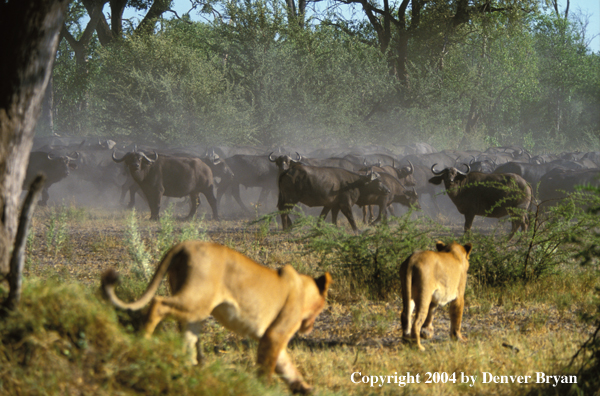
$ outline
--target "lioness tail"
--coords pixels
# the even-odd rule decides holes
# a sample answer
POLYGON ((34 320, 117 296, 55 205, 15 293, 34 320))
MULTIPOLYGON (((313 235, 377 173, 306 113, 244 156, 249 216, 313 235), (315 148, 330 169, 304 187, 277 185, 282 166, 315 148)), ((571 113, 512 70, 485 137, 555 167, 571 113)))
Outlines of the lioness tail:
POLYGON ((115 288, 119 280, 119 275, 113 268, 109 269, 102 274, 101 281, 102 289, 105 295, 113 305, 120 309, 136 311, 141 309, 149 303, 155 295, 159 287, 161 282, 166 275, 172 260, 172 256, 179 250, 177 245, 169 251, 164 257, 157 269, 144 294, 136 301, 129 303, 122 301, 115 293, 115 288))

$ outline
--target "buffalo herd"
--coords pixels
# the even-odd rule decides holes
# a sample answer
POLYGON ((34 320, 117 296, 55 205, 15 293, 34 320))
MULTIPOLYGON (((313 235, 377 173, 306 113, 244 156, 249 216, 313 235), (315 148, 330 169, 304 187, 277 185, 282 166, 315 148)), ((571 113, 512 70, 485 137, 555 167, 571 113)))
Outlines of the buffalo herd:
POLYGON ((267 212, 280 211, 282 227, 286 229, 292 225, 289 212, 297 204, 322 208, 320 216, 324 218, 330 211, 334 224, 341 210, 356 233, 358 229, 353 212, 354 206, 362 207, 365 223, 367 210, 378 207, 379 213, 374 222, 385 220, 394 203, 423 211, 432 217, 458 213, 464 216, 464 231, 470 231, 475 216, 495 218, 509 216, 512 224, 511 237, 518 229, 527 230, 529 210, 535 207, 554 204, 581 185, 600 186, 600 152, 569 152, 558 154, 532 154, 520 146, 493 147, 484 151, 470 150, 437 150, 425 143, 397 146, 368 146, 311 150, 288 147, 259 148, 253 147, 200 146, 172 147, 146 145, 107 139, 45 137, 35 139, 23 188, 27 189, 36 174, 45 173, 46 181, 40 205, 48 205, 50 186, 54 196, 71 197, 84 190, 104 202, 125 205, 125 197, 129 192, 129 207, 134 206, 137 193, 149 207, 151 220, 159 218, 162 197, 185 197, 189 202, 188 218, 195 216, 202 195, 208 203, 214 220, 219 220, 219 212, 251 214, 250 202, 256 211, 267 212), (258 198, 248 195, 257 192, 258 198))

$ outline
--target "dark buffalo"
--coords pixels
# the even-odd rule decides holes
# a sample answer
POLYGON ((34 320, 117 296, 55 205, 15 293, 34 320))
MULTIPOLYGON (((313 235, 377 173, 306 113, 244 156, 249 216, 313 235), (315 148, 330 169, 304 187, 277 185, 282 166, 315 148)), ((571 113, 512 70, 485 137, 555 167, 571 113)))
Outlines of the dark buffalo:
POLYGON ((212 209, 214 220, 218 220, 217 202, 214 193, 214 183, 212 171, 207 165, 198 158, 172 157, 154 153, 153 159, 142 152, 129 152, 120 159, 116 158, 113 153, 112 159, 117 163, 124 162, 128 169, 130 174, 145 195, 151 212, 151 219, 158 219, 162 196, 175 197, 190 196, 190 211, 187 217, 191 218, 196 212, 200 192, 204 195, 212 209))
POLYGON ((506 173, 513 173, 522 177, 535 188, 545 174, 555 168, 568 169, 572 169, 579 168, 579 165, 569 161, 561 160, 554 161, 541 164, 516 162, 508 162, 497 167, 493 173, 501 174, 506 173))
POLYGON ((234 175, 231 179, 222 181, 219 185, 217 199, 220 203, 222 195, 226 192, 230 192, 241 208, 248 213, 252 213, 241 200, 240 191, 240 186, 262 188, 259 196, 258 203, 264 203, 268 194, 272 192, 275 193, 277 188, 277 183, 278 169, 269 159, 267 155, 247 155, 239 154, 226 159, 227 164, 234 175))
POLYGON ((435 164, 430 168, 435 176, 428 180, 431 184, 439 185, 443 182, 448 195, 460 213, 465 216, 464 231, 469 232, 475 216, 483 216, 495 218, 511 216, 512 229, 509 240, 519 228, 526 231, 528 227, 528 217, 527 213, 532 199, 532 188, 522 177, 512 173, 504 174, 486 174, 478 172, 470 172, 470 166, 465 164, 467 172, 462 172, 454 167, 446 168, 439 172, 435 172, 435 164))
POLYGON ((584 186, 588 185, 600 187, 600 170, 596 169, 586 169, 574 170, 560 169, 556 168, 546 174, 541 178, 538 191, 539 193, 540 205, 546 206, 555 204, 558 201, 566 197, 568 193, 574 192, 577 186, 584 186))
POLYGON ((323 158, 309 158, 301 156, 296 160, 311 166, 322 167, 333 167, 345 169, 353 172, 357 172, 363 167, 362 163, 352 161, 346 158, 337 157, 323 158))
POLYGON ((399 161, 394 157, 390 155, 386 154, 377 153, 365 154, 348 154, 342 157, 349 160, 355 164, 360 164, 367 165, 365 164, 381 166, 386 165, 392 166, 399 161))
MULTIPOLYGON (((358 231, 352 212, 352 208, 363 194, 375 194, 386 195, 391 192, 383 183, 378 174, 373 172, 365 175, 361 175, 341 168, 325 167, 316 167, 300 164, 296 164, 279 176, 279 191, 278 210, 283 211, 289 209, 299 202, 311 207, 323 206, 320 217, 324 218, 331 210, 332 214, 332 222, 337 225, 337 216, 340 210, 345 215, 354 231, 358 231)), ((287 229, 292 225, 288 213, 282 213, 281 217, 283 229, 287 229)))
POLYGON ((476 172, 487 173, 493 173, 496 168, 496 164, 489 159, 484 159, 480 161, 473 158, 469 163, 470 166, 472 171, 476 172))
MULTIPOLYGON (((360 173, 370 171, 379 173, 381 175, 387 174, 393 177, 387 185, 391 190, 396 192, 393 199, 387 206, 392 214, 394 214, 392 203, 399 203, 407 207, 414 206, 419 209, 418 196, 416 189, 407 189, 407 187, 416 187, 416 181, 413 175, 415 169, 411 162, 407 161, 409 165, 399 168, 394 167, 394 163, 390 166, 387 165, 379 167, 378 166, 366 167, 360 169, 360 173), (396 183, 392 180, 395 179, 400 183, 401 187, 396 187, 396 183), (400 189, 405 192, 400 194, 400 189)), ((367 223, 367 210, 369 215, 369 222, 373 219, 372 203, 365 206, 358 204, 363 207, 363 222, 367 223)), ((380 207, 380 212, 376 221, 379 221, 382 213, 380 207)), ((389 179, 384 178, 384 182, 389 179)), ((379 205, 379 203, 374 204, 379 205)))
MULTIPOLYGON (((160 150, 159 155, 164 155, 173 157, 196 158, 200 159, 203 162, 211 169, 217 190, 219 185, 222 183, 227 183, 233 178, 234 174, 223 159, 213 151, 210 153, 205 153, 204 156, 190 151, 183 151, 179 149, 175 149, 173 150, 160 150), (216 181, 218 177, 219 182, 216 181)), ((129 192, 130 198, 127 208, 133 208, 135 205, 135 194, 141 194, 140 187, 131 176, 127 169, 127 165, 125 165, 122 171, 126 177, 125 181, 120 185, 121 193, 120 202, 124 203, 127 192, 129 192)), ((134 151, 137 151, 137 147, 134 147, 134 151)))
POLYGON ((392 167, 386 166, 381 167, 385 172, 390 174, 398 179, 404 187, 416 187, 416 181, 414 175, 415 168, 414 167, 410 160, 407 160, 408 164, 399 168, 395 167, 394 163, 392 167))
POLYGON ((51 185, 60 181, 68 176, 71 169, 76 169, 76 161, 79 156, 78 152, 74 152, 67 155, 56 155, 52 153, 34 151, 30 153, 29 161, 23 185, 23 190, 28 189, 37 174, 42 173, 47 177, 42 192, 41 199, 39 204, 45 207, 49 198, 49 194, 48 190, 51 185))
POLYGON ((385 221, 387 218, 387 209, 389 208, 393 216, 393 210, 392 203, 397 203, 410 208, 420 209, 417 191, 413 188, 407 189, 400 180, 390 174, 371 171, 371 173, 378 175, 384 185, 389 190, 389 194, 383 194, 379 191, 367 191, 359 196, 356 205, 363 207, 363 221, 365 221, 366 213, 366 206, 379 205, 379 214, 377 218, 374 222, 375 223, 383 219, 385 221))

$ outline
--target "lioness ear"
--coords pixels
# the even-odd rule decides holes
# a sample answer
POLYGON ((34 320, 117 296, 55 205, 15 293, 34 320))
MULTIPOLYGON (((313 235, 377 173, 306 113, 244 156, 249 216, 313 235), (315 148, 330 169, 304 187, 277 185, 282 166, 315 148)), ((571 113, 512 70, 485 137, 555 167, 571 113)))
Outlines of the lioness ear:
POLYGON ((445 243, 441 241, 437 241, 436 244, 436 248, 438 252, 441 252, 446 247, 445 243))
POLYGON ((329 286, 331 284, 332 280, 331 276, 327 271, 326 273, 318 278, 315 278, 315 281, 319 290, 320 294, 324 297, 326 297, 329 286))
POLYGON ((466 256, 468 260, 470 253, 472 249, 472 244, 470 243, 468 243, 463 246, 466 252, 466 256))

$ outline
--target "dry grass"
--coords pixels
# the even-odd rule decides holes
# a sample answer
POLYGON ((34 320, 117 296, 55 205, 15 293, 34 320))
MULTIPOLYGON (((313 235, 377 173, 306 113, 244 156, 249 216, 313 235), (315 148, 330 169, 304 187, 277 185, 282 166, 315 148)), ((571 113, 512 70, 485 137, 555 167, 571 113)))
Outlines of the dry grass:
MULTIPOLYGON (((311 384, 322 394, 360 395, 365 394, 523 394, 528 392, 549 394, 559 392, 550 384, 535 384, 537 371, 555 376, 574 371, 567 366, 571 358, 595 328, 580 319, 584 313, 592 313, 597 307, 592 291, 600 284, 596 271, 572 268, 541 280, 499 288, 469 286, 466 295, 467 304, 463 321, 463 332, 469 339, 467 343, 458 343, 449 338, 449 321, 447 309, 439 309, 434 324, 436 331, 434 339, 424 341, 426 352, 421 352, 401 338, 399 290, 384 301, 369 300, 360 293, 351 294, 332 285, 329 305, 317 321, 314 331, 308 336, 296 337, 291 344, 293 359, 311 384), (419 374, 420 383, 403 386, 393 383, 381 386, 352 382, 351 375, 356 372, 369 376, 394 376, 419 374), (482 384, 484 371, 499 376, 532 376, 528 384, 482 384), (428 373, 456 373, 456 382, 425 384, 428 373), (477 377, 475 387, 461 384, 461 374, 477 377)), ((26 273, 28 279, 52 279, 61 284, 76 283, 96 296, 101 272, 113 266, 126 277, 134 277, 125 239, 127 213, 71 208, 67 214, 67 236, 58 250, 47 244, 48 222, 53 213, 48 209, 38 210, 33 223, 33 236, 29 239, 26 273)), ((207 369, 188 369, 175 358, 165 370, 172 370, 175 376, 195 376, 226 393, 228 384, 235 388, 235 394, 286 393, 281 383, 266 389, 254 378, 255 343, 242 339, 210 320, 206 323, 203 344, 207 359, 207 369)), ((274 268, 289 262, 301 272, 319 275, 318 261, 294 235, 269 230, 260 224, 249 227, 244 220, 227 220, 219 222, 202 222, 210 239, 234 248, 256 260, 274 268)), ((201 394, 196 383, 184 383, 155 386, 127 385, 126 381, 109 382, 106 373, 71 371, 67 369, 39 378, 40 383, 52 382, 45 394, 201 394)), ((124 335, 123 345, 179 346, 174 323, 166 323, 150 343, 124 335)), ((110 370, 123 370, 118 365, 133 365, 136 358, 148 360, 139 363, 140 367, 150 366, 164 355, 140 354, 125 360, 110 361, 110 370)), ((145 213, 137 219, 144 242, 151 248, 158 231, 158 224, 143 219, 145 213)), ((144 287, 144 283, 131 281, 121 288, 127 297, 136 298, 144 287)), ((58 364, 50 355, 28 369, 45 371, 39 366, 58 364)), ((26 374, 28 367, 25 363, 19 372, 27 382, 37 377, 26 374)), ((35 341, 47 346, 65 341, 46 339, 35 341)), ((174 225, 176 234, 188 224, 177 220, 174 225)), ((19 394, 17 386, 8 394, 19 394)), ((119 317, 123 324, 127 321, 120 312, 119 317)), ((34 389, 30 383, 21 389, 34 389)), ((0 369, 0 390, 3 376, 0 369)), ((160 258, 154 253, 154 263, 160 258)))

